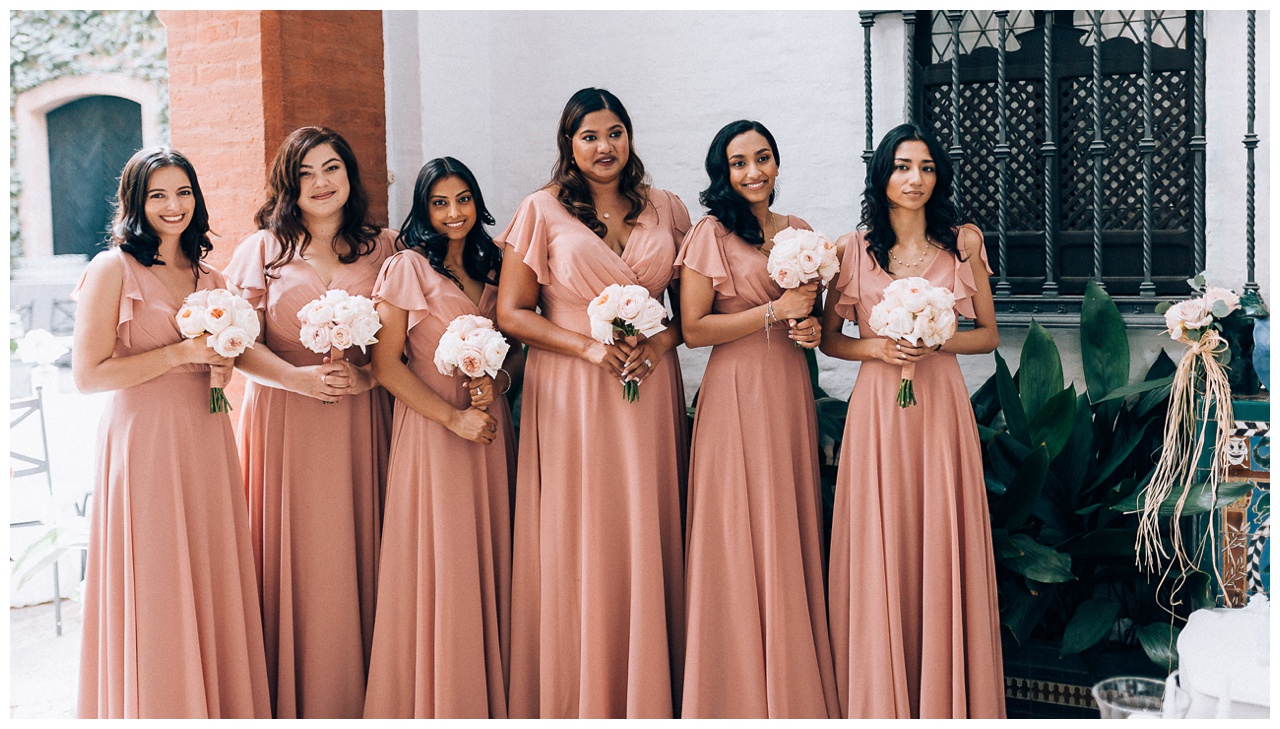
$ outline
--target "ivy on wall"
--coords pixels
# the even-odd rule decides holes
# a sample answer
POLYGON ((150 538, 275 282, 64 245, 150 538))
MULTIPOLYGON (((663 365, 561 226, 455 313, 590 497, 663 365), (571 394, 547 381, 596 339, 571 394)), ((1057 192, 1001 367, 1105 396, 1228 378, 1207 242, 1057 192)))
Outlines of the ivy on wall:
POLYGON ((168 138, 168 72, 165 31, 155 11, 18 10, 10 11, 10 74, 11 78, 10 113, 10 259, 22 255, 22 241, 18 210, 21 182, 16 171, 17 145, 14 100, 19 94, 61 77, 102 73, 120 73, 151 82, 158 88, 161 104, 161 137, 168 138))

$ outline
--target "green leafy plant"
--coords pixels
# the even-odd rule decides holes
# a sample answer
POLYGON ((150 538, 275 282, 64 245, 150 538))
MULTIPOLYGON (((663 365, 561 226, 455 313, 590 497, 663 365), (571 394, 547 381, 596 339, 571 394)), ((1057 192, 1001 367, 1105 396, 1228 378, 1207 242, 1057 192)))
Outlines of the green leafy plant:
MULTIPOLYGON (((1140 572, 1135 562, 1138 494, 1151 477, 1161 443, 1174 364, 1163 350, 1139 382, 1130 383, 1130 352, 1125 325, 1115 304, 1103 290, 1090 282, 1081 308, 1080 341, 1086 388, 1081 394, 1065 383, 1057 347, 1049 332, 1033 320, 1015 374, 997 351, 995 374, 971 397, 983 446, 1002 623, 1018 644, 1034 638, 1058 641, 1061 655, 1079 654, 1109 643, 1141 648, 1157 667, 1166 672, 1176 664, 1175 644, 1178 631, 1191 610, 1214 604, 1212 577, 1205 572, 1189 571, 1164 578, 1140 572)), ((1194 494, 1183 514, 1202 514, 1213 508, 1212 493, 1194 494)), ((1228 503, 1251 488, 1250 484, 1223 484, 1217 504, 1228 503)))

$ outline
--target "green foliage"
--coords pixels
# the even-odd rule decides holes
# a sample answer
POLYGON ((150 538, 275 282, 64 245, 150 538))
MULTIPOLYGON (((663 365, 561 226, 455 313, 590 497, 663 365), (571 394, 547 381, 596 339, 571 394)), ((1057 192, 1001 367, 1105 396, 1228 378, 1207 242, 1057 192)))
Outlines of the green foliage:
MULTIPOLYGON (((1155 583, 1135 565, 1136 509, 1138 495, 1152 474, 1161 443, 1173 364, 1162 351, 1140 382, 1129 383, 1130 350, 1125 325, 1115 304, 1103 290, 1090 283, 1082 306, 1080 341, 1087 391, 1081 394, 1064 382, 1060 355, 1051 333, 1033 321, 1015 375, 997 352, 995 373, 971 398, 983 437, 984 467, 991 517, 1002 624, 1019 644, 1033 637, 1058 641, 1061 655, 1085 653, 1113 640, 1143 651, 1158 665, 1168 665, 1168 615, 1160 606, 1155 583), (1164 619, 1165 637, 1157 640, 1154 629, 1164 619)), ((1194 494, 1192 510, 1210 508, 1203 494, 1194 494)), ((1184 621, 1194 599, 1181 604, 1176 622, 1184 621)), ((1197 574, 1173 582, 1203 585, 1203 577, 1197 574)))

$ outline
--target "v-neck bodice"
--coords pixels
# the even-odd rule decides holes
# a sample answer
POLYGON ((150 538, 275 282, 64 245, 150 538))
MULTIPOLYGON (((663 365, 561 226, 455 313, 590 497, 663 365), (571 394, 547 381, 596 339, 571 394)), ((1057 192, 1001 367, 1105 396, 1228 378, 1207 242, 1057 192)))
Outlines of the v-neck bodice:
POLYGON ((650 189, 648 204, 637 220, 622 254, 618 255, 598 236, 562 206, 553 193, 544 189, 524 198, 511 223, 494 241, 507 248, 507 255, 518 255, 534 271, 541 286, 540 304, 546 317, 558 326, 585 334, 590 332, 585 306, 610 284, 640 284, 656 298, 661 298, 673 275, 673 266, 678 246, 690 224, 686 208, 676 195, 665 190, 650 189))
MULTIPOLYGON (((256 308, 264 313, 264 335, 266 346, 284 360, 297 366, 321 363, 324 356, 305 349, 299 338, 301 325, 296 312, 329 290, 341 289, 352 295, 371 297, 374 283, 384 262, 394 251, 395 231, 383 230, 376 239, 373 251, 342 267, 327 287, 311 265, 296 255, 286 264, 268 273, 265 269, 266 264, 275 259, 281 249, 279 241, 269 232, 261 230, 243 239, 237 246, 225 271, 228 281, 256 308)), ((369 356, 357 348, 346 351, 346 358, 356 364, 365 364, 369 356)))

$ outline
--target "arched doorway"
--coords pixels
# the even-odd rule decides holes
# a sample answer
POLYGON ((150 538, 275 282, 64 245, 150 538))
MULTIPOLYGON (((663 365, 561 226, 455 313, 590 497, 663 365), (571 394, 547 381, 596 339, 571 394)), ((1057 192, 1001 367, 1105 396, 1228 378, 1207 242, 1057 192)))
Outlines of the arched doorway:
POLYGON ((141 106, 136 102, 116 96, 88 96, 53 109, 47 116, 51 211, 53 227, 53 250, 54 254, 83 253, 91 255, 101 248, 108 232, 119 173, 132 154, 143 146, 141 106))

